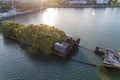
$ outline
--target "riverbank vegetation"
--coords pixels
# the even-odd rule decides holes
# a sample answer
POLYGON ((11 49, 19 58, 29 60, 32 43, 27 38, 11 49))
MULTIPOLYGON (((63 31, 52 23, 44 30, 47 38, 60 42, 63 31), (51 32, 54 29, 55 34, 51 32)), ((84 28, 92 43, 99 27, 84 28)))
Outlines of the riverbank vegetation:
POLYGON ((62 41, 60 40, 64 41, 66 39, 66 35, 64 31, 58 29, 53 26, 49 26, 44 24, 36 25, 32 25, 34 24, 27 25, 27 26, 17 22, 9 21, 4 21, 6 22, 2 22, 0 26, 4 36, 7 38, 11 38, 17 40, 19 42, 21 43, 19 44, 26 45, 27 45, 28 50, 33 53, 38 51, 39 50, 44 53, 47 54, 51 54, 51 49, 53 45, 54 42, 57 41, 62 41))
POLYGON ((0 11, 4 10, 5 11, 12 9, 12 5, 11 7, 12 3, 10 2, 5 2, 7 3, 0 1, 0 11))

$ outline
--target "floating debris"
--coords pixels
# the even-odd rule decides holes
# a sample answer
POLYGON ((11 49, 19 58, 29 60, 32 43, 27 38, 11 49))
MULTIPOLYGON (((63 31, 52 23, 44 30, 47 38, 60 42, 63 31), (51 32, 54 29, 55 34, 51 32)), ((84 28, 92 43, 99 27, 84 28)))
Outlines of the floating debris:
POLYGON ((109 49, 104 49, 97 47, 96 46, 95 53, 98 54, 102 55, 102 66, 109 67, 119 68, 120 70, 120 56, 116 51, 109 49))

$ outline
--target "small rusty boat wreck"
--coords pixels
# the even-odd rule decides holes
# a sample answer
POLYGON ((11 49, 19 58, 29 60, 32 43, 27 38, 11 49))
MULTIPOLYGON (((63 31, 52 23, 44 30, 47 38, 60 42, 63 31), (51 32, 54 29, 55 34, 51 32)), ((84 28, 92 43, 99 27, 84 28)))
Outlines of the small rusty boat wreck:
POLYGON ((97 54, 103 55, 102 56, 102 66, 108 67, 119 68, 120 70, 120 56, 116 51, 109 49, 101 49, 98 47, 96 47, 95 52, 97 54))
POLYGON ((54 43, 52 50, 53 50, 53 54, 63 57, 66 57, 70 52, 72 48, 77 47, 78 47, 78 46, 80 42, 80 38, 74 37, 70 35, 66 34, 66 41, 59 41, 54 43))

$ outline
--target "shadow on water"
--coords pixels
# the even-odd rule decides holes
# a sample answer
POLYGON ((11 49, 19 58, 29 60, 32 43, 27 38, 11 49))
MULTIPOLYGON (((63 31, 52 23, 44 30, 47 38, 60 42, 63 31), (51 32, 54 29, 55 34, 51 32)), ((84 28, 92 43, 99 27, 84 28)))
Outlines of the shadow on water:
POLYGON ((93 51, 88 49, 84 47, 79 46, 76 50, 75 54, 71 56, 71 59, 79 63, 85 64, 91 66, 96 66, 100 65, 101 61, 102 60, 98 57, 100 56, 96 56, 93 51))
POLYGON ((14 45, 18 44, 18 43, 11 40, 7 39, 3 36, 4 45, 14 45))
MULTIPOLYGON (((41 51, 39 51, 33 54, 28 54, 30 58, 36 61, 43 60, 41 61, 50 62, 53 61, 51 62, 58 61, 62 63, 62 64, 66 63, 65 64, 69 62, 71 58, 71 56, 72 56, 76 55, 79 50, 79 48, 78 47, 74 47, 70 52, 71 53, 66 56, 67 57, 63 57, 53 54, 49 54, 47 55, 45 54, 41 51)), ((25 47, 24 46, 24 48, 25 48, 25 47)), ((29 52, 28 51, 28 53, 29 53, 29 52)))
MULTIPOLYGON (((9 46, 7 45, 15 47, 17 45, 19 45, 20 48, 24 50, 25 50, 25 55, 28 55, 25 57, 29 57, 32 61, 41 62, 39 61, 48 62, 57 62, 55 61, 60 62, 64 64, 65 62, 65 64, 69 62, 70 61, 76 62, 80 64, 80 63, 89 65, 96 66, 97 65, 94 60, 97 60, 93 58, 95 58, 95 57, 92 52, 92 54, 91 55, 90 51, 84 49, 79 47, 74 47, 71 51, 69 55, 65 58, 60 57, 55 55, 46 55, 42 52, 40 51, 36 52, 36 51, 31 53, 31 52, 28 51, 30 50, 27 50, 26 46, 21 45, 18 43, 4 38, 3 37, 4 41, 4 45, 9 46)), ((33 48, 32 50, 34 50, 33 48)))
MULTIPOLYGON (((97 66, 99 65, 95 63, 90 59, 89 58, 89 57, 86 56, 89 56, 89 53, 86 54, 86 51, 90 52, 88 51, 90 50, 87 50, 83 51, 85 50, 82 51, 80 47, 74 47, 71 51, 69 55, 68 56, 63 59, 65 59, 69 61, 75 62, 79 64, 84 64, 88 66, 97 66)), ((92 56, 91 55, 90 58, 94 58, 93 56, 94 54, 93 53, 91 54, 92 56)), ((94 59, 94 60, 95 60, 96 59, 94 59)))
POLYGON ((75 56, 79 50, 79 48, 77 47, 76 47, 72 48, 72 50, 70 51, 70 55, 69 53, 67 58, 71 58, 71 56, 75 56))
POLYGON ((31 54, 27 53, 30 58, 34 61, 37 62, 42 61, 47 63, 52 62, 58 62, 67 63, 67 61, 58 56, 49 54, 48 55, 43 53, 39 51, 40 52, 38 52, 31 54))
POLYGON ((102 80, 119 80, 120 78, 120 69, 115 68, 103 67, 101 66, 99 70, 99 74, 102 80))
MULTIPOLYGON (((42 53, 44 52, 39 51, 31 52, 33 53, 29 52, 30 51, 26 49, 28 48, 24 45, 22 45, 16 42, 10 40, 3 37, 3 42, 5 46, 16 47, 17 46, 23 50, 25 50, 24 54, 31 60, 35 62, 39 62, 37 63, 42 62, 48 63, 52 63, 56 62, 54 63, 58 62, 64 64, 65 64, 69 61, 67 60, 66 60, 58 56, 51 54, 53 55, 47 54, 49 55, 42 53)), ((21 51, 21 53, 22 53, 22 52, 21 51)))

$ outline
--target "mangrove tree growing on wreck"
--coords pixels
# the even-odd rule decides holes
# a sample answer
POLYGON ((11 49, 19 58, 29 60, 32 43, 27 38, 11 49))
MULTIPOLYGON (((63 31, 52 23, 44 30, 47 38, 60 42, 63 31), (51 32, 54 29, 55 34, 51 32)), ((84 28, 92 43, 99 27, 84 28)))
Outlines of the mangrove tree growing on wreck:
POLYGON ((27 45, 29 51, 31 52, 35 51, 35 53, 38 49, 42 52, 46 54, 51 54, 51 49, 53 45, 54 42, 57 41, 62 41, 60 40, 64 41, 66 39, 66 35, 64 31, 58 29, 53 26, 49 26, 44 24, 36 25, 31 24, 26 26, 20 23, 12 21, 4 21, 6 22, 2 22, 0 26, 5 37, 9 37, 10 38, 15 39, 20 42, 20 43, 24 45, 24 44, 27 45))

